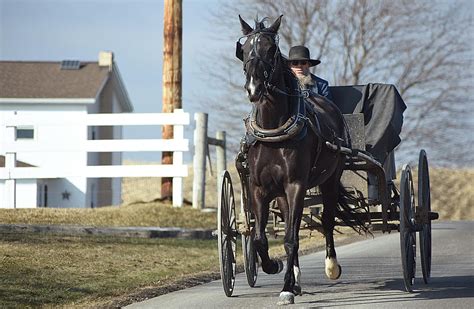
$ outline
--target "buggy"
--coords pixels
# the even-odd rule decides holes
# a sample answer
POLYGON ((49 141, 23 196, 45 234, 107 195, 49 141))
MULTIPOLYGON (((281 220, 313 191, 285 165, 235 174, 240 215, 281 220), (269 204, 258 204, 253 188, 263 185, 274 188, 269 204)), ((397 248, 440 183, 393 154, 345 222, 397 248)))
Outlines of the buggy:
MULTIPOLYGON (((351 147, 346 147, 326 141, 326 146, 345 155, 346 159, 342 181, 347 190, 351 193, 350 206, 358 210, 357 219, 365 223, 371 230, 384 232, 399 231, 400 235, 401 260, 405 289, 410 292, 414 283, 416 260, 416 232, 418 232, 421 258, 421 266, 424 283, 428 283, 431 270, 431 221, 438 218, 438 214, 431 211, 428 159, 425 150, 419 151, 416 191, 411 168, 407 163, 401 169, 400 184, 398 188, 394 184, 396 170, 395 166, 394 151, 399 142, 405 104, 393 85, 379 84, 370 84, 359 86, 330 87, 334 102, 344 115, 351 142, 351 147)), ((249 286, 254 287, 258 274, 258 257, 251 238, 254 219, 250 210, 249 185, 249 170, 246 158, 246 143, 244 140, 236 159, 236 167, 240 177, 241 189, 241 201, 240 214, 237 218, 232 180, 228 171, 223 172, 219 186, 218 225, 217 234, 221 276, 225 294, 230 297, 233 293, 236 271, 236 256, 237 238, 241 236, 244 261, 244 268, 249 286)), ((321 211, 322 201, 317 187, 307 190, 305 198, 305 207, 300 229, 321 231, 321 211)), ((267 233, 276 236, 284 231, 283 217, 275 203, 270 204, 271 219, 267 226, 267 233)), ((348 224, 341 220, 337 220, 338 225, 348 224)))

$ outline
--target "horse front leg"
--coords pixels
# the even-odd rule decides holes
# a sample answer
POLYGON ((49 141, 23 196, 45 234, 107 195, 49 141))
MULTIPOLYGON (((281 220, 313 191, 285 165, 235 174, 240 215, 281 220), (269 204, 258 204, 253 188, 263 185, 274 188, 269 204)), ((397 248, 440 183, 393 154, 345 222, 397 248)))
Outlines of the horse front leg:
POLYGON ((326 248, 325 271, 327 278, 334 280, 339 279, 342 273, 342 268, 337 261, 333 233, 335 225, 335 220, 338 198, 338 182, 334 183, 329 181, 320 186, 324 208, 322 216, 322 223, 324 231, 324 235, 326 240, 326 248))
POLYGON ((304 185, 298 184, 291 184, 286 187, 286 192, 288 204, 288 211, 284 212, 285 216, 285 234, 284 245, 287 256, 287 267, 285 275, 283 291, 280 294, 278 305, 294 304, 294 296, 301 293, 301 289, 298 282, 300 273, 298 257, 299 243, 299 232, 304 202, 305 189, 304 185))
MULTIPOLYGON (((295 280, 295 284, 293 290, 293 294, 296 295, 302 295, 301 282, 300 284, 301 270, 299 264, 299 260, 298 253, 297 251, 294 255, 294 260, 293 271, 295 280)), ((288 217, 289 219, 289 212, 288 214, 289 209, 288 204, 286 197, 277 197, 276 200, 277 205, 281 212, 283 217, 286 221, 288 217)))
POLYGON ((268 240, 265 231, 268 220, 269 214, 269 203, 263 197, 258 187, 256 187, 252 193, 252 207, 255 218, 255 225, 253 231, 253 240, 254 246, 261 260, 261 265, 264 272, 268 274, 273 274, 280 273, 283 268, 283 264, 280 260, 276 260, 270 259, 268 252, 269 249, 268 244, 268 240))

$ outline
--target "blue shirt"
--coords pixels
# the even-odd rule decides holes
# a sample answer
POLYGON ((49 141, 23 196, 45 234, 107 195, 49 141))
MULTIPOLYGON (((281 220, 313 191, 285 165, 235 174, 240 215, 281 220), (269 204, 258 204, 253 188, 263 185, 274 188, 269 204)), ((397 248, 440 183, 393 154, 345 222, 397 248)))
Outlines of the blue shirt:
POLYGON ((311 79, 312 77, 313 84, 307 84, 305 85, 306 89, 325 97, 332 101, 333 101, 332 95, 331 94, 329 90, 329 82, 313 74, 311 74, 311 79))

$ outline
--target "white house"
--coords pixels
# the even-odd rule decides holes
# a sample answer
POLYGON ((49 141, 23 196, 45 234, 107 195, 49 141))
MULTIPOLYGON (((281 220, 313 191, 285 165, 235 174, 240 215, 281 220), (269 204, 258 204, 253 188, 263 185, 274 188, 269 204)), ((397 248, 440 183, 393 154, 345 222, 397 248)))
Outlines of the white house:
MULTIPOLYGON (((55 119, 97 113, 115 113, 132 112, 133 108, 122 80, 117 66, 114 61, 112 52, 100 52, 98 62, 63 61, 58 62, 18 61, 0 61, 0 169, 5 166, 5 143, 6 129, 1 120, 11 114, 50 117, 52 125, 16 127, 16 143, 34 143, 53 146, 75 144, 88 139, 117 139, 122 137, 121 127, 93 127, 73 126, 63 127, 53 125, 55 119)), ((117 205, 121 203, 121 178, 99 178, 71 177, 62 179, 58 178, 44 179, 20 179, 16 181, 16 208, 47 207, 96 207, 108 205, 117 205)), ((121 153, 106 152, 102 153, 88 153, 84 151, 65 152, 26 152, 17 154, 17 166, 53 167, 59 169, 73 165, 77 167, 91 165, 116 165, 122 162, 121 153)), ((5 208, 6 180, 0 178, 0 208, 5 208)))

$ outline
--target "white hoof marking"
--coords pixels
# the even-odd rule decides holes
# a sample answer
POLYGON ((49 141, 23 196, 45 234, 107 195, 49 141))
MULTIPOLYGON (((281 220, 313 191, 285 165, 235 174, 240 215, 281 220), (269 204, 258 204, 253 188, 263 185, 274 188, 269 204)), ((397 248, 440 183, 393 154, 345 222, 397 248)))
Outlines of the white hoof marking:
POLYGON ((294 294, 290 292, 286 292, 284 291, 280 293, 279 300, 277 303, 277 305, 285 305, 294 304, 294 294))
POLYGON ((326 276, 330 279, 334 280, 339 278, 341 274, 341 269, 339 264, 338 263, 336 258, 326 258, 325 263, 325 270, 326 276))

